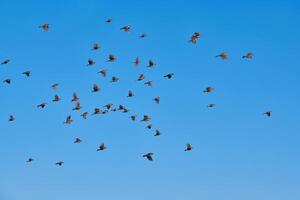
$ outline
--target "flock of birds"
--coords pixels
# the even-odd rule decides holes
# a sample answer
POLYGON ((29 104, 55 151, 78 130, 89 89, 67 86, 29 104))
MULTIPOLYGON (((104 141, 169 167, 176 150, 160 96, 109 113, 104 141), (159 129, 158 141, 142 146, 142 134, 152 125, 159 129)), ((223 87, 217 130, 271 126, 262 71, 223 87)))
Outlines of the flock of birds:
MULTIPOLYGON (((121 111, 124 113, 128 113, 129 111, 125 106, 121 105, 115 106, 114 108, 112 102, 103 106, 105 108, 102 110, 99 108, 95 108, 92 114, 93 115, 105 114, 111 112, 121 111)), ((72 98, 70 102, 75 102, 75 107, 71 110, 81 110, 81 105, 79 101, 80 99, 75 91, 72 98)), ((201 38, 201 34, 199 32, 195 32, 190 38, 188 42, 196 44, 198 39, 201 38)), ((146 127, 148 129, 152 129, 151 118, 149 115, 143 115, 141 122, 146 122, 148 123, 146 127)), ((137 79, 137 81, 144 81, 144 84, 150 87, 152 86, 152 81, 150 80, 145 81, 145 74, 140 74, 137 79)), ((148 161, 153 161, 154 153, 148 152, 143 155, 148 161)), ((221 53, 215 56, 223 60, 227 60, 228 56, 226 52, 221 53)), ((71 114, 65 118, 64 124, 69 125, 73 122, 71 114)), ((214 91, 213 86, 209 86, 203 89, 203 93, 210 93, 214 91)), ((101 143, 96 151, 103 151, 107 149, 106 143, 101 143)), ((50 25, 47 23, 38 27, 44 31, 49 31, 50 25)), ((184 151, 188 152, 193 150, 193 144, 187 143, 184 151)), ((92 88, 91 92, 95 93, 100 91, 100 87, 95 83, 92 88)), ((242 59, 252 59, 254 55, 253 53, 248 53, 244 55, 243 54, 242 59)), ((112 62, 116 61, 116 57, 112 54, 109 54, 107 62, 112 62)), ((131 32, 131 27, 127 25, 120 28, 120 30, 127 32, 131 32)), ((98 43, 94 43, 91 50, 95 51, 100 49, 100 45, 98 43)), ((147 67, 152 68, 156 66, 156 64, 153 60, 149 60, 147 67)), ((61 97, 57 94, 53 97, 52 102, 57 102, 61 101, 61 97)), ((38 103, 37 107, 43 109, 47 106, 48 102, 43 102, 39 104, 38 103)), ((102 68, 98 73, 105 77, 107 76, 107 70, 102 68)), ((175 73, 169 73, 162 76, 167 79, 172 79, 175 73)), ((93 59, 89 58, 87 62, 87 66, 91 66, 96 63, 93 59)), ((141 60, 137 57, 134 61, 134 66, 139 66, 141 60)), ((4 59, 1 63, 1 65, 6 65, 10 63, 10 59, 4 59)), ((59 87, 59 83, 55 83, 51 85, 51 89, 55 90, 59 87)), ((85 111, 80 116, 84 119, 88 118, 89 113, 85 111)), ((31 71, 24 71, 22 74, 27 77, 31 77, 31 71)), ((160 98, 159 96, 152 99, 156 104, 160 104, 160 98)), ((272 114, 272 111, 267 111, 262 113, 270 118, 272 114)), ((111 77, 111 82, 118 82, 119 78, 115 76, 111 77)), ((129 98, 134 97, 133 91, 129 90, 127 97, 129 98)), ((6 84, 11 84, 12 80, 8 78, 2 81, 6 84)), ((12 122, 17 118, 13 115, 10 115, 8 121, 12 122)), ((79 138, 75 138, 74 144, 79 144, 83 141, 79 138)), ((133 122, 137 120, 137 115, 131 115, 130 118, 133 122)), ((62 167, 64 161, 59 161, 54 164, 62 167)), ((160 136, 161 132, 157 129, 155 132, 154 136, 160 136)), ((29 157, 26 162, 30 163, 34 161, 33 157, 29 157)), ((143 38, 147 37, 147 33, 143 33, 138 37, 143 38)), ((216 106, 215 104, 208 104, 207 107, 212 108, 216 106)), ((107 19, 105 23, 112 23, 112 19, 107 19)))

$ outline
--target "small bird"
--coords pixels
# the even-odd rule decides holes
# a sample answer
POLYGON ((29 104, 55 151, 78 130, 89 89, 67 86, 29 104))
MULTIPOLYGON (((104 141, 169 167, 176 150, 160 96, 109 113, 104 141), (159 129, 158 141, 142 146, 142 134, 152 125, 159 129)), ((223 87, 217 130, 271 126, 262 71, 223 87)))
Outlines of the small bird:
POLYGON ((137 80, 140 81, 144 80, 145 77, 144 74, 140 74, 137 80))
POLYGON ((210 86, 208 87, 207 87, 202 91, 205 93, 209 93, 215 90, 214 89, 214 88, 210 86))
POLYGON ((59 85, 59 83, 55 83, 51 85, 51 88, 54 90, 56 90, 59 85))
POLYGON ((99 108, 95 108, 94 111, 93 115, 101 114, 101 110, 99 108))
POLYGON ((106 23, 111 23, 112 21, 111 17, 110 19, 109 17, 106 21, 106 23))
POLYGON ((10 61, 9 59, 4 59, 6 60, 3 60, 1 64, 4 65, 8 64, 10 61))
POLYGON ((122 105, 119 105, 118 108, 118 110, 124 110, 126 108, 122 105))
POLYGON ((8 122, 9 121, 11 122, 15 120, 15 116, 14 115, 10 115, 9 118, 8 122))
POLYGON ((79 138, 75 138, 74 144, 75 142, 75 144, 79 144, 83 141, 79 138))
POLYGON ((80 115, 83 119, 87 119, 88 113, 89 112, 85 112, 80 115))
POLYGON ((38 105, 36 106, 39 108, 45 108, 47 104, 48 103, 44 102, 38 105))
POLYGON ((131 115, 130 117, 132 121, 136 121, 136 119, 137 115, 131 115))
POLYGON ((153 99, 155 103, 159 104, 160 102, 160 97, 156 97, 153 99))
POLYGON ((212 108, 216 106, 216 104, 211 104, 213 103, 207 105, 208 108, 212 108))
POLYGON ((97 63, 92 59, 90 57, 88 60, 87 66, 91 66, 97 63))
POLYGON ((150 87, 152 87, 152 81, 151 80, 144 83, 144 84, 150 87))
POLYGON ((114 76, 113 76, 111 80, 112 83, 120 81, 119 80, 119 78, 114 76))
POLYGON ((100 46, 98 43, 94 43, 93 46, 94 47, 90 50, 97 50, 101 47, 100 46))
POLYGON ((74 108, 71 110, 80 110, 82 108, 80 102, 76 102, 76 104, 74 108))
POLYGON ((158 130, 156 130, 154 136, 160 136, 161 134, 162 133, 158 130))
POLYGON ((263 114, 269 117, 271 117, 272 113, 272 111, 267 111, 263 114))
POLYGON ((163 76, 166 78, 171 79, 174 75, 174 73, 170 73, 163 76))
POLYGON ((26 162, 29 163, 33 162, 34 160, 34 159, 30 157, 31 158, 28 158, 26 162))
POLYGON ((133 97, 134 95, 134 93, 130 90, 129 89, 127 97, 133 97))
POLYGON ((189 143, 187 143, 186 146, 185 151, 191 151, 193 148, 191 144, 189 143))
POLYGON ((151 118, 147 115, 143 115, 143 119, 140 121, 144 122, 147 122, 151 120, 151 118))
POLYGON ((61 98, 56 94, 54 97, 55 98, 51 101, 56 102, 57 102, 61 100, 61 98))
POLYGON ((152 124, 150 124, 145 127, 148 129, 152 129, 152 124))
POLYGON ((11 79, 6 79, 2 82, 8 84, 11 84, 12 80, 11 82, 11 79))
POLYGON ((99 73, 104 77, 106 77, 107 73, 107 70, 106 69, 102 69, 102 70, 97 73, 99 73))
POLYGON ((140 64, 140 60, 139 57, 136 57, 134 63, 136 67, 140 64))
POLYGON ((145 154, 142 156, 145 157, 150 161, 153 161, 153 153, 150 152, 145 154))
POLYGON ((71 117, 71 115, 67 116, 67 117, 64 123, 68 125, 72 123, 73 121, 71 117))
POLYGON ((31 73, 30 71, 24 71, 26 72, 21 73, 27 77, 28 77, 32 74, 31 73))
POLYGON ((190 37, 192 38, 188 41, 194 43, 194 45, 197 41, 197 38, 198 40, 201 36, 202 35, 198 32, 196 32, 190 37))
POLYGON ((113 54, 109 54, 109 56, 107 62, 112 62, 116 60, 116 58, 113 54))
POLYGON ((128 25, 121 27, 120 30, 124 30, 125 32, 129 32, 131 29, 132 28, 128 25))
POLYGON ((98 148, 97 151, 102 151, 106 149, 107 148, 104 143, 101 143, 98 148))
POLYGON ((55 165, 62 166, 64 163, 64 161, 58 161, 60 162, 56 162, 55 165))
POLYGON ((253 53, 248 53, 245 55, 241 57, 244 59, 246 58, 247 59, 252 59, 254 55, 253 53))
POLYGON ((79 98, 76 92, 73 92, 71 102, 74 102, 79 100, 79 98))
POLYGON ((50 24, 46 23, 39 26, 39 28, 40 28, 47 32, 49 29, 49 25, 50 24))
POLYGON ((222 59, 223 60, 227 60, 228 58, 228 56, 226 52, 224 52, 218 55, 215 56, 218 57, 222 59))
POLYGON ((114 108, 110 110, 113 112, 116 112, 117 110, 118 109, 114 108))
POLYGON ((148 66, 146 67, 152 68, 156 66, 156 64, 153 60, 149 60, 148 62, 148 66))
POLYGON ((97 84, 93 84, 93 87, 92 92, 99 92, 100 90, 99 86, 97 84))
POLYGON ((114 104, 110 103, 103 106, 103 107, 107 108, 109 110, 113 105, 114 104))
POLYGON ((125 108, 123 109, 123 113, 125 113, 129 112, 129 110, 125 108))
POLYGON ((140 38, 144 38, 148 36, 146 35, 148 34, 144 33, 139 36, 140 38))

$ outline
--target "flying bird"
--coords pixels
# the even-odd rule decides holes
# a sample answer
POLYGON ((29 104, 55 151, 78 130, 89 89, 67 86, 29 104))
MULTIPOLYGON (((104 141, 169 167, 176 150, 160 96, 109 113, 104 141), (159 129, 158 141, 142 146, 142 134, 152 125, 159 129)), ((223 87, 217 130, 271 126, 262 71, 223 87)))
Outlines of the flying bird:
POLYGON ((60 162, 56 162, 55 165, 62 166, 64 163, 64 161, 58 161, 60 162))
POLYGON ((129 89, 127 97, 133 97, 134 95, 134 93, 130 90, 129 89))
POLYGON ((88 62, 87 65, 87 66, 91 66, 95 64, 96 63, 93 59, 89 58, 87 62, 88 62))
POLYGON ((44 30, 44 31, 48 31, 49 29, 49 25, 50 24, 46 23, 41 25, 38 27, 44 30))
POLYGON ((110 103, 103 106, 103 107, 107 108, 109 110, 113 105, 114 104, 110 103))
POLYGON ((254 55, 253 53, 248 53, 245 55, 241 57, 244 59, 246 58, 247 59, 252 59, 254 55))
POLYGON ((21 73, 27 77, 28 77, 32 74, 31 73, 30 71, 24 71, 26 72, 21 73))
POLYGON ((57 102, 61 100, 61 98, 59 97, 60 96, 56 94, 54 97, 55 98, 51 101, 56 102, 57 102))
POLYGON ((140 74, 137 80, 140 81, 144 80, 145 77, 144 74, 140 74))
POLYGON ((139 65, 141 61, 140 61, 139 57, 136 57, 134 62, 135 66, 138 66, 139 65))
POLYGON ((68 125, 72 123, 73 121, 71 117, 71 115, 67 116, 67 117, 64 123, 68 125))
POLYGON ((170 73, 163 76, 166 78, 171 79, 174 75, 174 73, 170 73))
POLYGON ((213 103, 207 105, 208 108, 212 108, 216 106, 216 104, 211 104, 213 103))
POLYGON ((144 33, 139 36, 140 38, 144 38, 148 36, 146 35, 148 34, 144 33))
POLYGON ((47 104, 48 103, 44 102, 38 105, 36 106, 39 108, 45 108, 47 104))
POLYGON ((228 56, 226 52, 224 52, 218 55, 215 56, 218 57, 222 59, 223 60, 227 60, 228 58, 228 56))
POLYGON ((92 92, 99 92, 100 90, 99 86, 97 84, 93 84, 93 87, 92 92))
POLYGON ((111 80, 112 83, 120 81, 119 80, 119 78, 114 76, 113 76, 111 80))
POLYGON ((160 97, 156 97, 153 99, 155 103, 159 104, 160 102, 160 97))
POLYGON ((188 41, 194 43, 194 45, 201 36, 202 35, 198 32, 196 32, 190 37, 192 38, 188 41))
POLYGON ((107 73, 107 70, 106 69, 102 69, 102 70, 97 73, 99 73, 104 77, 106 77, 107 73))
POLYGON ((271 117, 272 113, 272 111, 267 111, 263 114, 269 117, 271 117))
POLYGON ((98 148, 97 151, 102 151, 106 149, 107 148, 104 143, 101 143, 98 148))
POLYGON ((14 115, 10 115, 9 118, 8 122, 9 121, 11 122, 15 120, 15 116, 14 115))
POLYGON ((131 115, 130 118, 132 121, 136 121, 136 119, 137 115, 131 115))
POLYGON ((109 56, 107 62, 113 62, 117 59, 116 58, 113 54, 109 54, 109 56))
POLYGON ((124 30, 125 32, 129 32, 131 29, 132 28, 128 25, 121 27, 120 30, 124 30))
POLYGON ((75 144, 79 144, 83 141, 79 138, 75 138, 74 144, 75 142, 75 144))
POLYGON ((161 134, 162 133, 158 130, 155 130, 155 132, 154 136, 160 136, 161 134))
POLYGON ((9 59, 4 59, 6 60, 3 60, 1 64, 4 65, 8 64, 10 61, 9 59))
POLYGON ((109 17, 106 21, 106 23, 111 23, 112 21, 111 17, 110 19, 109 17))
POLYGON ((150 124, 145 127, 148 129, 152 129, 152 124, 150 124))
POLYGON ((151 120, 150 116, 146 115, 143 115, 143 119, 140 121, 145 122, 147 122, 151 120))
POLYGON ((99 108, 95 108, 94 111, 93 115, 101 114, 101 110, 99 108))
POLYGON ((76 92, 73 92, 71 102, 74 102, 79 100, 79 98, 76 92))
POLYGON ((150 87, 152 87, 152 81, 151 80, 144 83, 144 84, 150 87))
POLYGON ((94 43, 93 46, 92 50, 96 50, 100 49, 100 45, 98 43, 94 43))
POLYGON ((148 62, 148 66, 146 67, 153 68, 155 65, 156 67, 156 64, 153 60, 149 60, 148 62))
POLYGON ((10 79, 6 79, 2 82, 4 83, 9 84, 11 84, 12 80, 10 79))
POLYGON ((51 85, 51 88, 54 90, 56 90, 59 85, 59 83, 55 83, 51 85))
POLYGON ((214 91, 214 88, 210 86, 208 87, 207 87, 202 91, 205 93, 209 93, 214 91))
POLYGON ((189 143, 187 143, 186 146, 185 151, 191 151, 193 148, 191 144, 189 143))
POLYGON ((30 157, 31 158, 28 158, 26 162, 29 163, 33 162, 34 160, 34 159, 30 157))
POLYGON ((76 102, 76 104, 74 108, 71 110, 80 110, 82 108, 80 102, 76 102))
POLYGON ((80 115, 83 119, 87 119, 88 113, 89 112, 85 112, 80 115))
POLYGON ((150 161, 153 161, 153 153, 150 152, 145 154, 142 156, 145 157, 150 161))

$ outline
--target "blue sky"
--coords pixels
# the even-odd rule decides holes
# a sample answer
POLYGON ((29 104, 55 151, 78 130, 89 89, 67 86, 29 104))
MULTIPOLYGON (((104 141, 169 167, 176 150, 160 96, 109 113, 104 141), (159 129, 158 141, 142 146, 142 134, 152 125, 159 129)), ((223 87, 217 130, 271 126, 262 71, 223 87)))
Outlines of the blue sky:
POLYGON ((163 199, 252 200, 298 200, 300 184, 299 112, 300 84, 299 77, 300 1, 200 1, 195 0, 177 1, 137 1, 131 0, 91 1, 36 1, 0 0, 0 42, 0 59, 10 58, 11 63, 0 67, 0 79, 12 78, 12 85, 0 84, 1 105, 0 114, 0 159, 0 200, 96 199, 103 198, 107 200, 122 199, 138 200, 163 199), (92 112, 95 107, 102 107, 105 103, 123 104, 140 117, 145 113, 153 117, 152 124, 162 132, 161 137, 153 137, 153 131, 145 130, 145 124, 130 121, 129 114, 115 113, 102 116, 91 116, 87 121, 80 118, 81 111, 72 111, 74 104, 69 101, 74 91, 78 93, 84 111, 92 112), (140 73, 145 73, 147 80, 153 80, 153 89, 135 81, 140 73), (195 45, 187 42, 196 30, 203 35, 195 45), (149 162, 141 156, 148 151, 154 152, 154 162, 149 162), (214 57, 225 50, 230 58, 226 62, 214 57), (43 32, 37 27, 45 22, 50 24, 50 32, 43 32), (95 151, 101 142, 105 142, 108 148, 104 153, 95 151), (101 78, 97 72, 104 67, 108 69, 108 78, 101 78), (110 52, 118 58, 114 64, 105 62, 110 52), (210 85, 215 88, 215 93, 203 94, 201 90, 210 85), (70 113, 75 122, 67 127, 63 122, 70 113), (244 60, 240 57, 249 52, 254 52, 254 60, 244 60), (156 60, 156 69, 145 68, 149 59, 156 60), (101 93, 91 94, 94 82, 101 86, 101 93), (132 28, 131 34, 120 31, 120 27, 130 24, 132 28), (195 146, 192 152, 183 152, 187 141, 195 146), (96 66, 86 68, 87 58, 94 58, 96 66), (55 104, 50 102, 56 92, 63 100, 55 104), (45 101, 50 103, 44 110, 37 109, 36 105, 45 101), (173 80, 167 80, 161 77, 170 72, 176 73, 173 80), (94 42, 100 43, 101 49, 95 52, 90 51, 94 42), (138 68, 134 68, 133 61, 138 55, 142 62, 138 68), (121 82, 114 84, 110 83, 110 76, 118 76, 121 82), (26 79, 21 73, 27 70, 32 70, 32 77, 26 79), (125 98, 129 89, 133 90, 136 96, 131 99, 125 98), (74 137, 79 137, 84 141, 79 145, 73 145, 74 137), (268 110, 273 110, 273 117, 267 118, 262 113, 268 110), (10 124, 7 117, 11 114, 16 115, 16 121, 10 124), (51 90, 50 85, 57 82, 61 84, 56 91, 51 90), (154 104, 152 98, 161 96, 161 105, 154 104), (205 106, 211 102, 218 105, 211 111, 205 106), (60 168, 53 164, 64 159, 65 165, 60 168), (24 161, 31 156, 36 160, 29 165, 24 161), (149 35, 141 41, 137 36, 145 32, 149 35), (104 23, 107 18, 114 19, 111 24, 104 23))

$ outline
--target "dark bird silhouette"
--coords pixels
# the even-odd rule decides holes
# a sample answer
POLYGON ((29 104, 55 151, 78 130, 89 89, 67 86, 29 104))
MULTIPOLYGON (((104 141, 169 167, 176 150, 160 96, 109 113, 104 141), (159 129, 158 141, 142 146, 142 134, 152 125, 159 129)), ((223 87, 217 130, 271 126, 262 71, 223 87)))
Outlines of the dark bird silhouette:
POLYGON ((95 108, 94 111, 93 115, 101 114, 101 110, 99 108, 95 108))
POLYGON ((139 57, 136 57, 134 62, 135 66, 138 66, 139 65, 141 61, 140 61, 139 57))
POLYGON ((91 66, 97 63, 92 59, 90 57, 88 60, 87 66, 91 66))
POLYGON ((118 108, 118 110, 124 110, 126 108, 122 105, 119 105, 118 108))
POLYGON ((156 64, 153 60, 149 60, 148 62, 148 66, 146 67, 152 68, 156 66, 156 64))
POLYGON ((114 104, 110 103, 103 106, 103 107, 107 108, 109 110, 113 105, 114 104))
POLYGON ((254 55, 253 53, 248 53, 245 55, 241 57, 244 59, 246 58, 247 59, 252 59, 254 55))
POLYGON ((51 85, 51 88, 54 90, 56 90, 59 85, 59 83, 55 83, 51 85))
POLYGON ((45 108, 47 104, 48 103, 44 102, 38 105, 36 106, 39 108, 45 108))
POLYGON ((71 102, 74 102, 79 100, 79 98, 76 92, 73 92, 71 102))
POLYGON ((31 73, 30 71, 24 71, 26 72, 21 73, 27 77, 28 77, 32 74, 31 73))
POLYGON ((55 165, 62 166, 64 163, 64 161, 58 161, 60 162, 56 162, 55 165))
POLYGON ((10 79, 6 79, 2 82, 4 83, 9 84, 11 84, 12 80, 10 79))
POLYGON ((11 122, 15 120, 15 116, 14 115, 10 115, 9 118, 8 122, 9 121, 11 122))
POLYGON ((34 159, 30 157, 31 158, 28 158, 26 162, 29 163, 33 162, 34 160, 34 159))
POLYGON ((107 148, 104 143, 101 143, 98 148, 97 151, 102 151, 106 149, 107 149, 107 148))
POLYGON ((129 110, 125 108, 123 109, 123 113, 125 113, 129 112, 129 110))
POLYGON ((80 102, 76 102, 76 104, 74 108, 71 110, 80 110, 82 108, 80 102))
POLYGON ((46 23, 39 26, 39 28, 40 28, 47 32, 49 29, 50 28, 48 23, 46 23))
POLYGON ((145 77, 144 74, 140 74, 137 80, 140 81, 144 80, 145 77))
POLYGON ((111 17, 110 19, 109 17, 106 21, 106 23, 111 23, 112 21, 111 17))
POLYGON ((112 83, 120 81, 119 80, 119 78, 114 76, 113 76, 111 80, 112 83))
POLYGON ((4 65, 8 64, 10 61, 9 59, 4 59, 6 60, 3 60, 1 64, 4 65))
POLYGON ((216 104, 208 104, 207 106, 208 108, 212 108, 216 106, 216 104))
POLYGON ((152 124, 150 124, 145 127, 148 129, 152 129, 152 124))
POLYGON ((146 115, 143 115, 143 119, 140 121, 145 122, 147 122, 151 120, 150 116, 146 115))
POLYGON ((263 114, 269 117, 271 117, 272 113, 272 111, 267 111, 263 114))
POLYGON ((125 32, 129 32, 131 29, 132 28, 128 25, 121 27, 120 30, 124 30, 125 32))
POLYGON ((151 80, 144 83, 144 84, 150 87, 152 87, 152 81, 151 80))
POLYGON ((198 32, 196 32, 190 37, 192 38, 188 41, 194 43, 194 45, 201 36, 202 35, 198 32))
POLYGON ((71 115, 67 116, 67 117, 64 123, 68 125, 72 123, 73 121, 71 117, 71 115))
POLYGON ((87 119, 88 113, 89 112, 85 112, 80 115, 83 119, 87 119))
POLYGON ((100 91, 100 87, 96 84, 93 84, 93 87, 92 92, 99 92, 100 91))
POLYGON ((127 97, 133 97, 134 95, 134 93, 130 90, 129 89, 127 97))
POLYGON ((185 151, 191 151, 193 148, 191 144, 189 143, 187 143, 186 146, 185 151))
POLYGON ((210 86, 208 87, 207 87, 202 91, 205 93, 209 93, 214 91, 214 88, 210 86))
POLYGON ((218 55, 215 56, 218 57, 224 60, 227 60, 228 58, 228 56, 226 52, 224 52, 218 55))
POLYGON ((56 94, 53 99, 52 101, 55 102, 57 102, 61 100, 61 98, 56 94))
POLYGON ((75 144, 79 144, 83 141, 79 138, 75 138, 74 144, 75 142, 75 144))
POLYGON ((131 115, 130 117, 132 121, 136 121, 136 119, 137 115, 131 115))
POLYGON ((96 50, 100 49, 100 45, 98 43, 94 43, 93 46, 92 50, 96 50))
POLYGON ((155 130, 155 132, 154 136, 160 136, 161 134, 162 133, 158 130, 155 130))
POLYGON ((117 59, 116 58, 113 54, 109 54, 109 56, 107 62, 113 62, 117 59))
POLYGON ((160 102, 160 97, 156 97, 153 99, 155 103, 159 104, 160 102))
POLYGON ((97 73, 99 73, 104 77, 106 77, 107 73, 107 70, 106 69, 102 69, 102 70, 97 73))
POLYGON ((166 78, 171 79, 174 75, 174 73, 170 73, 163 76, 166 78))
POLYGON ((148 36, 146 35, 148 34, 144 33, 139 36, 140 38, 144 38, 148 36))
POLYGON ((153 153, 150 152, 145 154, 142 156, 145 157, 150 161, 153 161, 153 153))

